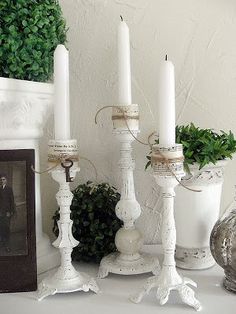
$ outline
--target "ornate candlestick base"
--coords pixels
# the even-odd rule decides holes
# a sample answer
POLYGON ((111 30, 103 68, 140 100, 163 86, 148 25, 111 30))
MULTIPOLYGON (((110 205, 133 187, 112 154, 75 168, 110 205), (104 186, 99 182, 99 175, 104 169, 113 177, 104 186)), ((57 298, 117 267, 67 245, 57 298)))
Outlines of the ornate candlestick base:
POLYGON ((118 231, 115 238, 115 243, 119 252, 113 253, 103 258, 100 265, 98 276, 99 278, 103 278, 107 276, 109 272, 117 274, 130 275, 139 274, 149 272, 158 273, 160 269, 159 263, 157 258, 147 254, 140 253, 143 243, 143 238, 140 232, 136 229, 134 224, 136 219, 140 216, 141 212, 140 206, 136 199, 135 194, 134 182, 133 178, 134 162, 131 155, 132 149, 131 144, 139 132, 139 116, 138 105, 131 105, 125 106, 114 107, 112 115, 113 125, 113 133, 121 144, 120 155, 121 153, 121 158, 119 162, 119 166, 121 171, 122 179, 121 199, 116 206, 116 216, 124 222, 124 226, 120 229, 118 231))
POLYGON ((78 156, 76 140, 70 140, 66 141, 49 141, 49 166, 55 166, 51 171, 53 179, 58 182, 60 186, 59 191, 56 196, 58 204, 60 207, 60 219, 58 222, 59 233, 58 238, 54 241, 53 245, 60 250, 61 258, 61 264, 56 273, 45 278, 40 284, 38 288, 38 299, 39 301, 50 295, 53 295, 57 293, 67 293, 81 290, 86 292, 91 290, 97 293, 99 289, 94 279, 83 273, 76 271, 71 262, 71 255, 73 248, 77 246, 79 242, 75 240, 72 234, 72 226, 73 222, 70 218, 70 206, 72 201, 73 195, 70 190, 69 183, 75 178, 76 174, 79 170, 78 163, 78 156))
POLYGON ((87 275, 88 274, 77 272, 71 264, 70 272, 68 269, 66 275, 63 270, 59 268, 59 270, 53 276, 45 278, 40 284, 38 288, 38 301, 42 301, 45 297, 59 293, 68 293, 78 291, 82 291, 87 292, 90 290, 98 294, 99 289, 95 280, 87 275))
POLYGON ((177 273, 174 255, 176 240, 176 233, 174 217, 174 198, 175 194, 174 189, 178 183, 177 179, 179 180, 184 176, 183 165, 182 145, 177 144, 173 147, 165 148, 158 145, 153 146, 152 159, 152 165, 154 172, 154 176, 158 185, 162 188, 163 206, 162 238, 162 242, 164 250, 164 257, 163 266, 159 276, 150 277, 145 284, 140 292, 131 297, 131 301, 137 303, 141 301, 144 295, 148 294, 152 288, 157 288, 157 299, 159 299, 161 305, 165 304, 168 300, 170 291, 177 290, 183 302, 193 307, 198 311, 201 309, 200 302, 194 297, 194 292, 187 284, 197 287, 195 282, 188 278, 182 277, 177 273))
POLYGON ((182 277, 177 273, 176 269, 164 265, 159 276, 153 276, 148 278, 141 291, 130 298, 131 301, 135 303, 139 303, 145 295, 149 293, 152 288, 157 288, 157 292, 156 296, 159 301, 160 299, 160 305, 164 305, 168 300, 171 290, 177 290, 179 294, 182 301, 190 306, 194 307, 197 311, 201 311, 201 306, 200 302, 196 299, 194 295, 194 291, 189 287, 188 288, 187 284, 193 285, 191 286, 197 287, 196 283, 190 279, 186 277, 182 277))
POLYGON ((125 275, 133 275, 151 272, 154 274, 158 274, 160 270, 160 267, 156 257, 154 257, 148 254, 143 254, 139 253, 138 256, 129 256, 125 259, 120 252, 110 254, 103 258, 100 264, 99 272, 98 274, 98 278, 104 278, 110 273, 125 275))

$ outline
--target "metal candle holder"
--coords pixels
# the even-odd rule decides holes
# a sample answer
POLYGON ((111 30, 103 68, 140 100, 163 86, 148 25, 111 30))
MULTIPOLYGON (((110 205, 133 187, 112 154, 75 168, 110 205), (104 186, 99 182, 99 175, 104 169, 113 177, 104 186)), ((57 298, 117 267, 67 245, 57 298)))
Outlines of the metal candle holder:
POLYGON ((171 290, 177 290, 182 301, 199 311, 201 308, 200 302, 194 297, 194 291, 186 284, 189 284, 195 287, 197 286, 195 282, 188 278, 179 275, 176 270, 176 265, 174 256, 175 252, 176 238, 176 232, 174 216, 174 198, 175 194, 174 189, 178 184, 178 181, 185 175, 183 169, 183 150, 181 144, 176 144, 172 147, 163 147, 159 145, 154 145, 151 158, 152 166, 156 182, 162 189, 163 204, 162 237, 162 243, 164 251, 164 259, 160 275, 151 277, 148 279, 140 292, 134 295, 131 299, 134 303, 140 302, 144 296, 149 293, 152 288, 157 288, 157 299, 159 299, 161 305, 165 304, 168 300, 169 296, 171 290))
POLYGON ((116 232, 115 242, 118 252, 110 254, 101 260, 98 276, 100 278, 105 278, 109 272, 117 274, 128 275, 139 274, 149 272, 157 273, 160 269, 158 259, 148 254, 139 253, 143 243, 143 238, 140 232, 136 229, 134 224, 136 219, 140 216, 141 212, 140 206, 135 197, 135 192, 133 174, 134 166, 135 164, 131 154, 132 150, 131 144, 139 132, 139 112, 138 105, 134 104, 133 105, 121 106, 114 106, 112 114, 113 126, 113 134, 121 144, 120 153, 121 157, 119 162, 122 178, 121 198, 116 207, 116 216, 124 222, 123 227, 116 232))
POLYGON ((72 236, 72 226, 73 222, 70 218, 70 206, 72 201, 73 195, 70 190, 69 183, 75 178, 76 174, 79 171, 78 160, 77 140, 69 140, 57 141, 51 140, 49 143, 49 152, 48 156, 50 171, 54 180, 59 183, 59 191, 56 195, 57 202, 60 208, 60 219, 58 222, 59 233, 58 238, 54 241, 53 245, 60 250, 61 260, 61 264, 56 273, 52 275, 50 274, 39 284, 38 291, 38 299, 39 301, 50 295, 53 295, 57 293, 67 293, 81 290, 86 292, 91 290, 97 293, 99 289, 96 283, 95 279, 89 277, 87 274, 76 271, 71 262, 71 255, 73 248, 77 246, 80 243, 72 236))

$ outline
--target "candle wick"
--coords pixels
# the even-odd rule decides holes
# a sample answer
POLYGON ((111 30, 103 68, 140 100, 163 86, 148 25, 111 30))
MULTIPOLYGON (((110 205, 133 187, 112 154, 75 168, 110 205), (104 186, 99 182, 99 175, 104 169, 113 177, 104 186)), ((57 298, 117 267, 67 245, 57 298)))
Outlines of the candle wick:
POLYGON ((166 62, 168 59, 168 55, 166 53, 165 60, 166 62))
POLYGON ((120 15, 121 21, 123 21, 123 19, 122 15, 120 15))

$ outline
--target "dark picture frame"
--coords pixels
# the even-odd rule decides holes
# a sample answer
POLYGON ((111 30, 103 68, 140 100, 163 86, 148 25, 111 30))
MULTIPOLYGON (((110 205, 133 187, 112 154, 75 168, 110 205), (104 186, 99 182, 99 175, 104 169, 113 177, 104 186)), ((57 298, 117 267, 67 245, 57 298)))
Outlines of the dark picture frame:
POLYGON ((0 292, 12 292, 35 291, 37 287, 36 245, 35 222, 35 175, 31 168, 35 166, 35 151, 32 149, 15 149, 13 150, 0 150, 0 292))

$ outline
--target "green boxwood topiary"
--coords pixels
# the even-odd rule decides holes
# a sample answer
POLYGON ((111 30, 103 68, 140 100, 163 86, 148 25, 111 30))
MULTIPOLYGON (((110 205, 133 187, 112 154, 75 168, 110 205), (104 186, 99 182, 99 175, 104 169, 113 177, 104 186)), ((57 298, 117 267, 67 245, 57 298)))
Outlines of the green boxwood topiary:
POLYGON ((46 82, 52 78, 53 68, 53 54, 55 49, 58 44, 64 44, 66 40, 66 24, 59 4, 57 0, 0 0, 0 76, 3 77, 42 82, 46 82))
MULTIPOLYGON (((73 260, 99 263, 102 258, 103 257, 112 252, 116 251, 116 247, 114 241, 116 233, 123 223, 116 217, 115 211, 115 207, 120 198, 120 195, 115 188, 106 183, 96 184, 88 181, 86 184, 79 185, 73 192, 74 197, 73 198, 71 208, 71 218, 73 221, 73 225, 72 232, 74 237, 80 242, 78 246, 73 249, 72 258, 73 260)), ((56 236, 58 236, 58 229, 57 222, 59 218, 59 210, 57 210, 53 217, 54 222, 53 231, 56 236)))

